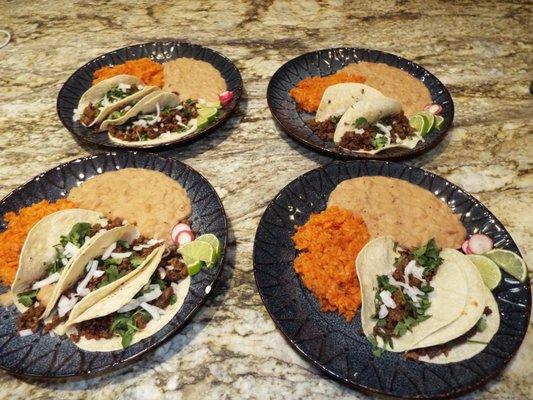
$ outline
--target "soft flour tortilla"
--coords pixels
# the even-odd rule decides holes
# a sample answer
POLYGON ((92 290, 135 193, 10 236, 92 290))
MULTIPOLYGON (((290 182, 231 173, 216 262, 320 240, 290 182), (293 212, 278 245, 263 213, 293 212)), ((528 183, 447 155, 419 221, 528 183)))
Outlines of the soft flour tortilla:
POLYGON ((170 235, 171 228, 177 223, 186 219, 191 214, 192 206, 186 191, 177 181, 160 172, 138 168, 126 168, 117 171, 107 172, 93 177, 70 191, 68 199, 77 205, 99 211, 111 219, 118 217, 126 220, 130 223, 136 225, 142 235, 147 237, 166 240, 168 243, 172 243, 170 235))
POLYGON ((315 119, 318 123, 324 121, 334 116, 341 116, 353 105, 367 97, 383 97, 383 94, 377 90, 367 85, 358 83, 340 83, 328 87, 323 94, 320 104, 316 113, 315 119))
POLYGON ((343 181, 333 190, 329 197, 328 206, 337 206, 362 216, 372 237, 390 236, 402 246, 408 248, 415 248, 425 244, 434 237, 439 248, 459 248, 465 239, 466 231, 459 218, 446 204, 429 191, 400 179, 377 176, 366 176, 343 181))
MULTIPOLYGON (((145 85, 138 77, 129 75, 117 75, 115 76, 104 80, 93 86, 82 95, 79 101, 77 109, 77 113, 82 114, 84 109, 91 103, 95 103, 99 100, 110 90, 114 87, 120 84, 138 85, 145 85)), ((92 126, 102 121, 112 112, 120 108, 124 105, 132 101, 142 97, 159 88, 153 86, 144 86, 143 89, 125 98, 103 108, 93 122, 88 126, 92 126)))
POLYGON ((449 260, 461 266, 466 278, 467 288, 467 298, 465 307, 459 318, 430 335, 416 344, 415 348, 421 348, 446 343, 462 335, 470 330, 478 321, 483 314, 486 304, 485 286, 481 276, 476 266, 463 254, 457 251, 447 251, 449 260))
MULTIPOLYGON (((23 312, 28 309, 18 301, 17 295, 30 289, 33 284, 45 276, 50 265, 56 259, 55 245, 59 243, 61 236, 68 235, 73 226, 77 223, 84 222, 94 224, 105 220, 100 212, 82 209, 69 209, 56 212, 41 219, 29 232, 22 248, 19 260, 19 267, 12 286, 13 299, 18 311, 23 312)), ((75 260, 100 234, 96 234, 82 246, 77 256, 72 257, 62 271, 60 280, 68 271, 75 260)), ((41 318, 46 318, 53 308, 58 298, 56 290, 59 285, 58 281, 41 318)))
MULTIPOLYGON (((114 119, 105 119, 100 125, 98 131, 102 132, 107 130, 109 126, 114 125, 120 125, 126 122, 131 118, 137 115, 144 107, 146 103, 150 101, 153 97, 157 96, 162 92, 158 87, 154 87, 151 91, 143 97, 134 105, 122 116, 118 118, 114 119)), ((118 110, 123 107, 121 107, 116 109, 118 110)), ((127 103, 123 105, 124 107, 127 103)))
MULTIPOLYGON (((104 233, 91 243, 91 244, 72 264, 71 268, 63 275, 58 283, 56 296, 58 298, 84 276, 87 263, 95 258, 100 257, 111 244, 121 240, 132 241, 140 235, 138 231, 133 225, 126 225, 109 230, 104 233)), ((74 319, 89 307, 107 297, 118 287, 141 272, 151 261, 156 254, 162 254, 162 250, 165 246, 161 246, 152 252, 137 268, 115 281, 101 288, 96 289, 79 301, 69 313, 69 320, 74 319)), ((54 331, 60 335, 64 332, 62 323, 54 331)))
MULTIPOLYGON (((140 114, 155 114, 157 111, 157 104, 162 109, 166 107, 177 107, 180 103, 179 97, 173 93, 159 91, 141 104, 138 104, 129 111, 128 119, 136 116, 140 114)), ((110 140, 125 146, 139 147, 140 146, 150 146, 157 144, 166 143, 187 135, 197 130, 196 124, 184 131, 165 133, 154 139, 150 139, 141 141, 125 141, 108 134, 110 140)), ((118 123, 110 122, 109 125, 119 125, 118 123)))
POLYGON ((441 364, 446 364, 454 362, 459 362, 473 357, 485 349, 487 345, 484 343, 489 343, 498 330, 500 323, 500 316, 498 306, 492 293, 488 288, 484 286, 483 289, 485 304, 493 312, 488 316, 486 318, 486 328, 482 332, 478 332, 468 340, 479 342, 479 343, 466 342, 452 347, 449 351, 447 356, 443 354, 440 355, 431 359, 427 356, 420 357, 419 360, 430 363, 441 364))
POLYGON ((400 113, 402 110, 401 104, 395 100, 384 96, 366 95, 357 102, 351 105, 338 122, 334 136, 334 142, 339 143, 346 132, 355 130, 354 123, 360 118, 365 118, 368 123, 371 124, 385 117, 400 113))
MULTIPOLYGON (((462 315, 467 300, 468 288, 461 264, 457 263, 457 250, 443 249, 440 254, 443 259, 443 263, 439 267, 438 271, 431 281, 434 291, 430 298, 431 304, 426 313, 432 317, 415 326, 401 337, 393 339, 394 348, 386 347, 386 349, 395 352, 403 352, 414 348, 418 343, 443 327, 453 322, 462 315)), ((357 275, 360 283, 362 298, 361 316, 363 331, 367 337, 372 335, 376 320, 371 318, 375 311, 374 299, 377 287, 377 276, 390 273, 393 267, 394 260, 398 255, 393 251, 394 241, 391 237, 382 237, 371 241, 361 250, 356 260, 357 275)), ((383 340, 378 336, 377 340, 380 347, 384 347, 383 340)))
MULTIPOLYGON (((73 325, 77 323, 89 320, 113 313, 125 305, 149 282, 152 275, 156 270, 161 259, 162 251, 152 259, 143 271, 118 287, 111 294, 101 301, 88 308, 81 314, 74 318, 70 318, 67 324, 67 332, 74 331, 73 325)), ((136 343, 156 333, 168 323, 180 309, 183 304, 189 290, 191 278, 188 277, 178 283, 177 300, 173 305, 170 305, 165 309, 166 313, 157 320, 154 319, 150 320, 145 328, 135 333, 131 344, 136 343)), ((107 351, 122 350, 121 337, 117 336, 110 339, 87 339, 83 336, 75 345, 86 351, 107 351)))

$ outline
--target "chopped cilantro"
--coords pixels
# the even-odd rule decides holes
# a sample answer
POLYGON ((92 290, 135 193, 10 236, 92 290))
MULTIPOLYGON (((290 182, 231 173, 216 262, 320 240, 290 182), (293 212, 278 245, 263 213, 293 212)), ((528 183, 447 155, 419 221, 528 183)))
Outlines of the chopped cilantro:
POLYGON ((177 296, 174 294, 172 294, 169 299, 169 303, 170 305, 175 304, 177 300, 177 296))
POLYGON ((27 307, 30 307, 35 303, 37 294, 40 290, 31 290, 18 294, 18 299, 20 303, 27 307))
POLYGON ((360 128, 368 124, 368 122, 365 117, 360 117, 358 118, 357 118, 354 124, 354 125, 356 128, 360 128))
POLYGON ((442 264, 443 260, 440 256, 441 249, 437 247, 435 240, 431 239, 427 244, 418 248, 413 251, 413 255, 418 265, 422 266, 424 270, 423 276, 428 276, 437 268, 442 264))
POLYGON ((67 236, 61 235, 60 242, 63 247, 66 246, 67 242, 70 242, 76 246, 80 247, 85 243, 85 238, 90 234, 91 224, 83 222, 79 223, 76 223, 71 230, 67 236))
POLYGON ((377 150, 382 148, 386 145, 388 140, 386 136, 382 135, 375 135, 371 142, 373 147, 377 150))
POLYGON ((482 317, 481 317, 476 324, 476 328, 477 332, 483 332, 487 327, 487 325, 486 318, 482 317))
POLYGON ((121 344, 123 348, 127 347, 131 344, 134 334, 139 330, 135 323, 135 316, 138 314, 142 315, 144 322, 148 322, 151 318, 150 314, 143 309, 138 308, 134 311, 129 313, 119 314, 118 313, 110 328, 111 332, 119 334, 121 337, 121 344))
POLYGON ((142 264, 142 263, 144 260, 143 258, 137 257, 132 257, 130 261, 131 263, 135 268, 142 264))
POLYGON ((372 354, 376 357, 380 357, 383 353, 384 351, 385 350, 379 347, 378 346, 377 340, 373 335, 369 335, 368 338, 369 341, 372 347, 372 354))
POLYGON ((96 286, 99 288, 103 287, 117 280, 122 277, 122 275, 117 266, 117 265, 113 264, 108 267, 105 271, 105 276, 100 283, 96 286))
POLYGON ((128 241, 122 240, 118 240, 117 243, 117 245, 125 249, 125 250, 129 250, 130 248, 130 243, 128 241))

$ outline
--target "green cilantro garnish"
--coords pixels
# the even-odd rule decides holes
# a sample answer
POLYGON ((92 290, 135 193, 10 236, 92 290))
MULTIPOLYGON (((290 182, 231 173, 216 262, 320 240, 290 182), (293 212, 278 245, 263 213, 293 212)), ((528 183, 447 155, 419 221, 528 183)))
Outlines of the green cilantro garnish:
POLYGON ((443 260, 440 256, 441 249, 437 247, 435 240, 431 239, 427 244, 418 248, 413 251, 413 256, 416 261, 418 265, 422 266, 424 270, 423 276, 428 276, 437 268, 442 264, 443 260))
POLYGON ((481 317, 476 324, 476 328, 477 332, 483 332, 487 327, 487 325, 486 318, 482 317, 481 317))
POLYGON ((373 147, 377 150, 382 148, 386 145, 388 140, 386 136, 382 135, 376 135, 372 140, 371 142, 373 147))
POLYGON ((61 235, 60 242, 63 247, 66 246, 67 242, 70 242, 76 246, 80 247, 85 243, 85 238, 89 236, 90 231, 91 227, 91 224, 83 222, 79 223, 76 223, 71 230, 67 236, 61 235))
POLYGON ((360 128, 368 124, 368 122, 365 117, 360 117, 356 119, 354 125, 356 128, 360 128))
POLYGON ((18 299, 20 303, 27 307, 30 307, 35 303, 37 294, 40 290, 31 290, 18 294, 18 299))

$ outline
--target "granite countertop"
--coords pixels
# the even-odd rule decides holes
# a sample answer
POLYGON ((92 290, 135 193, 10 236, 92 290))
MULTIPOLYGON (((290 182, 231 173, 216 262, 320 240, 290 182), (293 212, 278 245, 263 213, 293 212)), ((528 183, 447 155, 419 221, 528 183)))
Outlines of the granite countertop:
MULTIPOLYGON (((108 375, 74 382, 52 384, 20 380, 0 371, 0 398, 21 399, 130 399, 337 398, 358 399, 367 397, 321 376, 313 367, 294 352, 274 326, 256 290, 252 269, 252 249, 255 230, 265 206, 284 185, 303 173, 331 160, 298 146, 276 127, 268 109, 265 96, 269 78, 284 62, 304 52, 326 47, 359 46, 392 52, 422 64, 440 78, 452 92, 456 107, 455 125, 447 139, 433 151, 408 163, 426 168, 465 188, 487 205, 506 226, 522 250, 528 264, 533 267, 532 213, 533 197, 533 147, 531 143, 533 103, 529 88, 531 78, 532 34, 528 28, 533 6, 518 1, 505 3, 462 2, 462 6, 436 1, 370 1, 366 6, 334 1, 258 1, 232 2, 207 0, 200 2, 115 2, 2 2, 1 28, 12 32, 12 41, 0 51, 0 197, 35 175, 62 162, 103 150, 77 144, 59 122, 54 106, 60 86, 75 69, 102 53, 131 44, 167 38, 190 41, 214 48, 232 59, 244 75, 245 93, 238 113, 221 129, 195 143, 162 154, 187 162, 210 180, 222 198, 231 223, 229 258, 221 282, 213 296, 179 335, 135 364, 108 375)), ((533 335, 531 328, 519 353, 500 378, 467 398, 521 399, 533 396, 533 335)))

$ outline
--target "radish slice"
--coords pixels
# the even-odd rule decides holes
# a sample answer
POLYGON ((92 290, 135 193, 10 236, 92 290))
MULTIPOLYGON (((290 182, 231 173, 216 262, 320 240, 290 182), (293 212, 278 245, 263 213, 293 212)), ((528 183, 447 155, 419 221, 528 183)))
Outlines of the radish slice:
POLYGON ((476 254, 482 254, 492 249, 493 247, 493 243, 492 239, 488 236, 484 234, 474 234, 469 240, 468 249, 471 253, 476 254))
POLYGON ((222 106, 225 106, 230 103, 233 98, 233 92, 229 91, 225 91, 219 95, 219 99, 222 106))
POLYGON ((194 235, 192 231, 183 231, 179 233, 177 237, 177 244, 182 245, 190 242, 194 240, 194 235))
POLYGON ((438 104, 429 104, 423 109, 430 112, 431 114, 438 115, 443 111, 442 106, 438 104))
POLYGON ((468 239, 464 241, 461 247, 462 251, 466 254, 471 254, 468 247, 469 243, 469 241, 468 239))
POLYGON ((177 243, 177 238, 180 232, 181 233, 183 231, 189 231, 191 230, 190 226, 184 223, 177 223, 171 230, 171 238, 174 243, 177 243))

